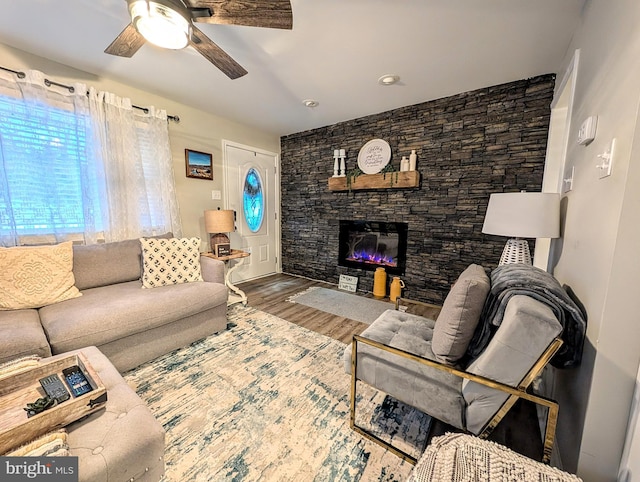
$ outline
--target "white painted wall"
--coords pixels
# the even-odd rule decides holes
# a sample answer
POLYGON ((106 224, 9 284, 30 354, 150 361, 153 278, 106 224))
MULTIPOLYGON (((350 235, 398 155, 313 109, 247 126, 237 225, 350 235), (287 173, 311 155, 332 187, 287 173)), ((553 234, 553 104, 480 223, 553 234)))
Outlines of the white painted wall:
MULTIPOLYGON (((62 83, 83 82, 98 89, 112 92, 123 97, 129 97, 135 105, 142 106, 154 105, 159 108, 166 110, 169 115, 179 115, 180 123, 169 122, 170 139, 174 163, 174 174, 184 236, 200 236, 204 244, 209 239, 204 227, 204 210, 223 207, 224 192, 222 162, 222 139, 228 139, 276 153, 280 153, 280 140, 278 136, 261 132, 247 125, 242 125, 174 101, 167 97, 148 92, 120 83, 115 80, 97 76, 0 44, 0 65, 14 70, 27 69, 40 70, 53 80, 62 83), (185 148, 212 153, 214 166, 214 181, 186 178, 184 152, 185 148), (214 201, 210 192, 215 189, 221 191, 223 199, 214 201)), ((189 89, 189 75, 185 74, 184 88, 189 89)))
POLYGON ((620 469, 619 482, 636 482, 640 481, 640 369, 636 378, 636 386, 632 408, 632 416, 629 421, 629 428, 625 443, 625 449, 620 469))
POLYGON ((555 391, 560 407, 558 441, 565 469, 575 471, 588 482, 616 480, 621 460, 640 356, 640 296, 637 283, 640 266, 638 251, 640 236, 640 169, 638 131, 638 107, 640 95, 640 4, 637 0, 589 0, 585 7, 582 23, 575 33, 560 73, 567 69, 575 50, 581 51, 572 113, 566 164, 575 167, 574 190, 563 197, 564 237, 553 243, 552 250, 555 263, 554 274, 561 283, 570 285, 584 304, 589 316, 584 358, 580 368, 572 370, 558 370, 555 391), (597 155, 603 153, 613 138, 617 138, 613 175, 600 181, 595 165, 599 163, 597 155), (575 144, 578 127, 590 115, 598 115, 597 138, 587 147, 575 144))

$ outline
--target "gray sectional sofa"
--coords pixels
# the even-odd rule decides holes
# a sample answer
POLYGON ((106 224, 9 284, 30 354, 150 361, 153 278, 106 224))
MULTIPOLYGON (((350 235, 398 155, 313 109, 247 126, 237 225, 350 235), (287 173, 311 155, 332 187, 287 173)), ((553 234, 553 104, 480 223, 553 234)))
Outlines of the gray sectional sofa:
POLYGON ((0 311, 0 363, 23 356, 34 355, 46 357, 93 345, 103 352, 120 372, 124 372, 158 356, 225 329, 228 323, 226 319, 228 291, 224 281, 224 264, 220 261, 201 256, 201 269, 204 282, 184 283, 144 290, 140 280, 142 268, 140 240, 134 239, 119 242, 73 247, 73 271, 76 287, 81 291, 82 296, 36 309, 0 311))
MULTIPOLYGON (((29 355, 37 355, 48 361, 49 357, 82 351, 89 360, 107 390, 108 398, 103 408, 67 426, 69 454, 79 458, 79 482, 109 482, 127 480, 147 482, 160 480, 164 473, 164 430, 145 404, 127 384, 120 374, 145 362, 227 328, 227 290, 224 280, 224 262, 200 256, 202 280, 143 289, 141 278, 143 268, 141 243, 139 239, 119 242, 73 247, 73 275, 81 296, 48 305, 41 308, 0 311, 0 363, 29 355)), ((160 237, 170 238, 169 234, 160 237)))

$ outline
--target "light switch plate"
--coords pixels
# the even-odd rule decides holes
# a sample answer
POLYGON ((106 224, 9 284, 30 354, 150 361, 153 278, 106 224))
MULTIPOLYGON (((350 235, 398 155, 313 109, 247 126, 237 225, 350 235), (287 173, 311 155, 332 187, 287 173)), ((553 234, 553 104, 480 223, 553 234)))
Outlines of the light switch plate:
POLYGON ((565 170, 562 182, 562 193, 570 192, 573 188, 574 177, 575 171, 575 167, 571 166, 565 170))
POLYGON ((614 162, 615 150, 615 137, 607 149, 604 153, 597 155, 600 162, 596 167, 599 169, 599 178, 602 179, 611 175, 613 162, 614 162))
POLYGON ((217 190, 212 190, 212 200, 220 200, 221 198, 221 191, 217 190))

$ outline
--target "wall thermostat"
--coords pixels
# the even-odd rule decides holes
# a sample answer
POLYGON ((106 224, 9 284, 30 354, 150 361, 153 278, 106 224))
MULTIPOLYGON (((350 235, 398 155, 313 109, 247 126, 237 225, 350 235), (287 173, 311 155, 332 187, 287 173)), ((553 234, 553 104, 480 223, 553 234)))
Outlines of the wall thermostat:
POLYGON ((578 132, 577 141, 578 145, 587 145, 594 140, 596 132, 597 120, 597 116, 590 116, 583 122, 578 132))

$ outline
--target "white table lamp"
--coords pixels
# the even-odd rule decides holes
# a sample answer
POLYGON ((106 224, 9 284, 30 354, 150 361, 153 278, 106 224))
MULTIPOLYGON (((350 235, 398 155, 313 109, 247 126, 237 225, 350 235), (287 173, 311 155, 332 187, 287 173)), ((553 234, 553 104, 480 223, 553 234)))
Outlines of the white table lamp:
POLYGON ((560 234, 560 195, 556 193, 524 192, 514 193, 493 193, 490 197, 483 225, 482 232, 488 234, 512 237, 507 242, 501 257, 499 265, 514 263, 532 264, 528 243, 525 238, 557 238, 560 234))

